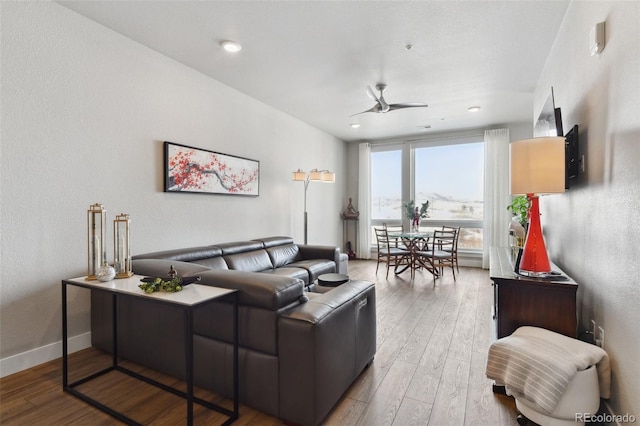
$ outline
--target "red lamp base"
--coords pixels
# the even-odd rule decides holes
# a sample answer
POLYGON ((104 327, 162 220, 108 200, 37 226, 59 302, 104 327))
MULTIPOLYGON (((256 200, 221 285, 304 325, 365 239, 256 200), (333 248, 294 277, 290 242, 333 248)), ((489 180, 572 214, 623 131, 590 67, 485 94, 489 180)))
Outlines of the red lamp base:
POLYGON ((537 195, 528 194, 531 201, 531 205, 529 215, 529 226, 523 251, 520 264, 520 270, 528 272, 532 275, 538 274, 543 275, 548 274, 551 270, 550 264, 544 240, 540 221, 539 200, 537 195))

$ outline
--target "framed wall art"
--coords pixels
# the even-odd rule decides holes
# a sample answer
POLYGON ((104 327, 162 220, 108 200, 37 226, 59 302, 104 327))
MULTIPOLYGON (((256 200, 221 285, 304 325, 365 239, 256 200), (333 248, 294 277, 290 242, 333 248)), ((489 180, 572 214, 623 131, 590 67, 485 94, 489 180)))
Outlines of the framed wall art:
POLYGON ((183 145, 164 141, 164 192, 179 192, 259 196, 259 161, 183 145))

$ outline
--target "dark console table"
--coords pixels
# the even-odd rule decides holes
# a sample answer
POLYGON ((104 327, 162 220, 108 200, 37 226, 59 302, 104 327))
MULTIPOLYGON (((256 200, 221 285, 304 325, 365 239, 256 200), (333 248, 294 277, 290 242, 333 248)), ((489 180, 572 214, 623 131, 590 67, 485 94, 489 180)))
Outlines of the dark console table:
POLYGON ((87 281, 82 277, 62 280, 62 298, 63 390, 77 397, 128 425, 139 425, 136 421, 90 397, 76 387, 113 371, 118 371, 182 397, 187 400, 186 421, 187 425, 192 425, 194 418, 194 403, 225 414, 229 418, 222 424, 229 425, 239 418, 238 395, 238 290, 195 284, 186 285, 182 291, 174 293, 156 293, 148 294, 139 289, 141 276, 135 275, 129 278, 115 280, 107 282, 87 281), (142 375, 119 364, 118 343, 117 301, 121 297, 133 298, 161 304, 167 304, 184 311, 185 329, 185 359, 176 361, 186 363, 186 392, 176 388, 168 386, 149 377, 142 375), (233 411, 194 395, 193 313, 195 309, 210 302, 230 298, 233 306, 233 411), (111 326, 113 341, 112 365, 100 371, 69 384, 68 349, 68 325, 67 286, 75 286, 95 291, 108 292, 112 297, 113 321, 111 326))
POLYGON ((495 327, 494 331, 496 339, 510 335, 520 326, 529 325, 543 328, 575 338, 577 334, 576 294, 579 285, 553 264, 553 270, 562 273, 567 279, 561 280, 538 279, 520 276, 515 273, 510 249, 506 247, 492 247, 490 253, 490 276, 494 286, 494 297, 493 316, 495 327))

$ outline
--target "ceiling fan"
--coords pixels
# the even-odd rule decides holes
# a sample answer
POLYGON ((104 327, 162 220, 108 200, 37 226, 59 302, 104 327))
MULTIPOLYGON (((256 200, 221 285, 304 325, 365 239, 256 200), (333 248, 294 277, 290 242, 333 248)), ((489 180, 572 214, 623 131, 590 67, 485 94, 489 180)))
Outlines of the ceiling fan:
POLYGON ((385 113, 396 110, 400 109, 422 107, 427 107, 428 105, 424 103, 404 103, 388 104, 383 96, 383 91, 387 88, 386 84, 382 83, 376 84, 376 89, 381 93, 377 96, 369 85, 366 89, 366 94, 377 103, 371 108, 365 111, 356 114, 350 115, 353 116, 369 112, 380 113, 385 113))

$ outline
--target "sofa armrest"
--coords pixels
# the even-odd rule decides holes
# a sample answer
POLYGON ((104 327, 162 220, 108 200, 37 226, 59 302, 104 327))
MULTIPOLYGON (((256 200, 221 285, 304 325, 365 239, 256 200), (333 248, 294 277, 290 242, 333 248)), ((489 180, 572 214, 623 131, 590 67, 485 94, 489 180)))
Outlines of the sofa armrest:
POLYGON ((239 290, 239 304, 257 307, 275 311, 295 303, 307 301, 304 295, 304 282, 299 279, 283 276, 232 270, 211 270, 200 273, 201 279, 200 284, 239 290))
POLYGON ((280 368, 280 418, 296 423, 317 425, 321 422, 341 396, 373 358, 376 347, 376 327, 375 286, 369 281, 350 281, 299 306, 280 316, 278 324, 278 344, 280 368))
POLYGON ((296 260, 324 259, 331 260, 335 262, 336 268, 336 272, 340 263, 340 248, 332 246, 310 245, 298 245, 299 251, 299 258, 296 260))

